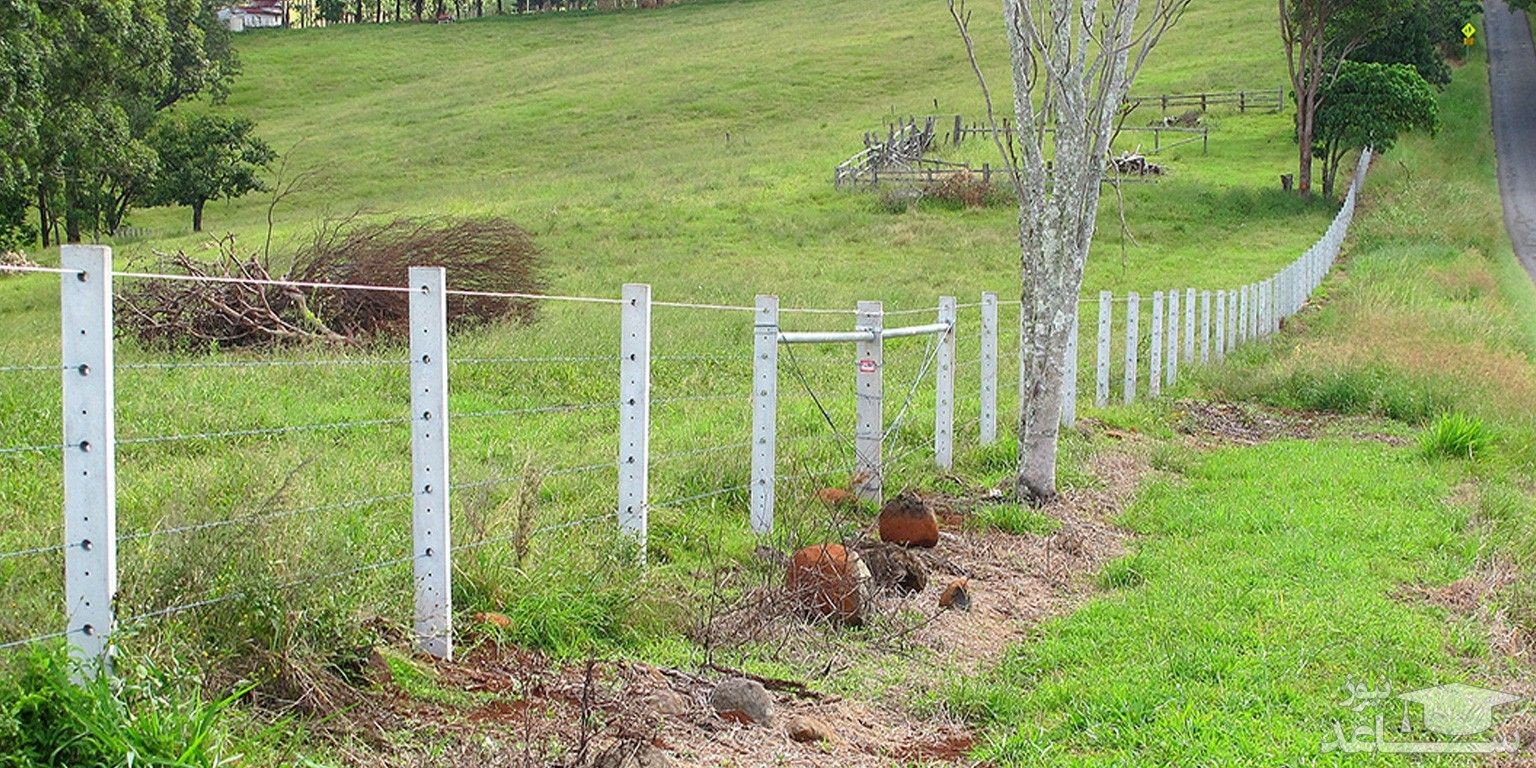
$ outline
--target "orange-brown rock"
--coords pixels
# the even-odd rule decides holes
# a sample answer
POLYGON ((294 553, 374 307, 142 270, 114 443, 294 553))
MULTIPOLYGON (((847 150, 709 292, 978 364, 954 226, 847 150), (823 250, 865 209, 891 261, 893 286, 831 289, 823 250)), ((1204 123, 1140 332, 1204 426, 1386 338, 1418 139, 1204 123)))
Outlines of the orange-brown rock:
POLYGON ((830 487, 821 489, 816 494, 817 499, 827 506, 834 508, 852 507, 857 505, 858 498, 848 490, 830 487))
POLYGON ((511 627, 512 623, 510 618, 503 614, 490 612, 481 612, 473 614, 473 618, 476 623, 489 624, 505 629, 511 627))
POLYGON ((969 610, 971 603, 968 587, 968 579, 960 578, 948 585, 942 593, 939 599, 939 605, 944 608, 951 608, 964 611, 969 610))
POLYGON ((881 540, 892 543, 926 548, 935 546, 939 539, 939 525, 932 511, 919 497, 909 492, 904 492, 886 502, 878 517, 878 529, 881 540))
POLYGON ((810 618, 825 619, 856 626, 864 622, 872 608, 871 573, 858 555, 840 544, 820 544, 797 551, 789 564, 786 582, 792 600, 796 601, 802 613, 810 618))

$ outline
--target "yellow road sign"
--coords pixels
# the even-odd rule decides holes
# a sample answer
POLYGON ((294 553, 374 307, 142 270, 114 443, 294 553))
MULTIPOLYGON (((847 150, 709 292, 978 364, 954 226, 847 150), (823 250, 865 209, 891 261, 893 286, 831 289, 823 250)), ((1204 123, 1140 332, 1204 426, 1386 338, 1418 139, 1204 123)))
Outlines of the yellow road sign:
POLYGON ((1461 30, 1464 36, 1468 38, 1475 36, 1477 29, 1472 23, 1468 22, 1461 30))

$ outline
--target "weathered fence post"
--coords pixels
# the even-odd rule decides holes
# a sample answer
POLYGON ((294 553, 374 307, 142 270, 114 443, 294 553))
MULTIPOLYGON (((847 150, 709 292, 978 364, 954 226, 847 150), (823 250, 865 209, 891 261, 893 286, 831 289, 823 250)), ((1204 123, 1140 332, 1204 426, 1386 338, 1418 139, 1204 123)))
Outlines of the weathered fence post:
POLYGON ((1160 396, 1162 385, 1162 366, 1164 327, 1164 295, 1162 291, 1154 291, 1152 300, 1149 357, 1149 397, 1155 399, 1160 396))
POLYGON ((1070 428, 1075 427, 1076 405, 1078 390, 1079 314, 1074 308, 1063 373, 1063 387, 1060 421, 1061 427, 1070 428))
POLYGON ((415 637, 418 650, 442 659, 451 659, 453 647, 452 635, 451 548, 449 480, 447 300, 445 270, 440 267, 412 267, 408 270, 411 371, 414 577, 415 583, 415 637))
POLYGON ((955 383, 957 302, 954 296, 941 296, 939 300, 937 322, 949 324, 948 330, 941 333, 937 340, 935 417, 934 448, 936 466, 945 469, 951 469, 953 464, 954 387, 955 383))
POLYGON ((1238 328, 1238 292, 1230 289, 1227 293, 1228 304, 1227 311, 1227 340, 1226 351, 1230 352, 1236 349, 1239 339, 1237 332, 1238 328))
POLYGON ((878 301, 862 301, 857 304, 856 331, 870 333, 869 337, 856 343, 857 372, 856 379, 855 476, 855 491, 860 498, 878 504, 883 501, 882 461, 883 421, 883 304, 878 301))
POLYGON ((1135 292, 1128 292, 1126 302, 1126 341, 1123 397, 1126 404, 1132 404, 1135 399, 1138 368, 1137 362, 1139 337, 1139 295, 1135 292))
POLYGON ((638 544, 641 562, 645 560, 648 532, 648 497, 651 372, 650 360, 652 331, 651 286, 644 284, 625 284, 622 289, 619 433, 620 431, 618 506, 619 528, 638 544))
POLYGON ((1196 332, 1196 290, 1190 287, 1185 293, 1184 324, 1183 362, 1187 364, 1194 364, 1196 332))
POLYGON ((61 248, 61 267, 75 272, 61 273, 62 397, 64 447, 62 451, 66 630, 72 657, 79 662, 85 679, 110 673, 109 645, 115 626, 114 598, 117 592, 115 476, 115 402, 111 248, 104 246, 66 245, 61 248))
POLYGON ((1239 288, 1239 304, 1236 340, 1239 344, 1248 340, 1249 334, 1250 286, 1244 285, 1239 288))
POLYGON ((1096 365, 1096 382, 1095 405, 1102 408, 1108 405, 1110 389, 1110 372, 1112 293, 1108 291, 1101 291, 1099 297, 1098 327, 1096 365))
POLYGON ((1180 347, 1180 292, 1176 290, 1168 291, 1167 328, 1165 362, 1165 385, 1171 387, 1176 384, 1179 363, 1180 347))
POLYGON ((979 437, 981 445, 990 445, 996 441, 997 428, 998 376, 998 299, 996 293, 984 292, 981 298, 980 359, 979 363, 980 389, 979 437))
POLYGON ((777 296, 759 295, 756 299, 756 310, 754 321, 752 447, 751 467, 752 481, 750 496, 750 525, 756 534, 769 534, 773 530, 776 482, 776 440, 779 318, 779 301, 777 296))
POLYGON ((1214 358, 1215 362, 1219 363, 1224 359, 1227 348, 1227 322, 1226 318, 1228 301, 1226 290, 1218 290, 1215 297, 1216 302, 1214 358))
POLYGON ((958 145, 961 143, 964 130, 961 115, 957 114, 954 121, 954 129, 953 144, 958 145))
POLYGON ((1200 362, 1207 365, 1211 359, 1212 321, 1212 294, 1208 289, 1201 293, 1201 335, 1200 362))

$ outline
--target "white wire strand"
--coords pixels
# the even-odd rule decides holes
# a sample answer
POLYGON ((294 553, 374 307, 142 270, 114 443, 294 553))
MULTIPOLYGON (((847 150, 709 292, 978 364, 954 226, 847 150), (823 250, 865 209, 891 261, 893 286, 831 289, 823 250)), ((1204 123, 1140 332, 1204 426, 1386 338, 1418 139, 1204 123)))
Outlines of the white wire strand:
POLYGON ((26 445, 20 446, 0 447, 0 455, 4 455, 24 453, 44 453, 63 450, 71 446, 60 444, 50 444, 48 445, 26 445))

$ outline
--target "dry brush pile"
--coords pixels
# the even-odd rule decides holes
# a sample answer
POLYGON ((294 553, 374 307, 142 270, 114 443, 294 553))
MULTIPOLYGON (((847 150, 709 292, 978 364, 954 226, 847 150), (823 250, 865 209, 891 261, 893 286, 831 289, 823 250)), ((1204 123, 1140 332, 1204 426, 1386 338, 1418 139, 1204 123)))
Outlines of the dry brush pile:
MULTIPOLYGON (((377 224, 350 219, 323 226, 314 240, 289 258, 287 269, 277 269, 270 258, 257 254, 243 255, 232 235, 212 243, 213 258, 181 252, 156 255, 154 270, 212 280, 137 280, 119 291, 120 332, 152 348, 202 350, 263 347, 302 342, 352 345, 402 337, 409 326, 408 295, 397 291, 377 291, 276 284, 282 282, 340 284, 358 286, 403 286, 411 266, 446 267, 448 289, 490 294, 537 294, 539 253, 529 233, 509 220, 397 219, 377 224)), ((459 327, 509 320, 528 322, 534 320, 534 302, 521 296, 449 296, 449 323, 459 327)))

